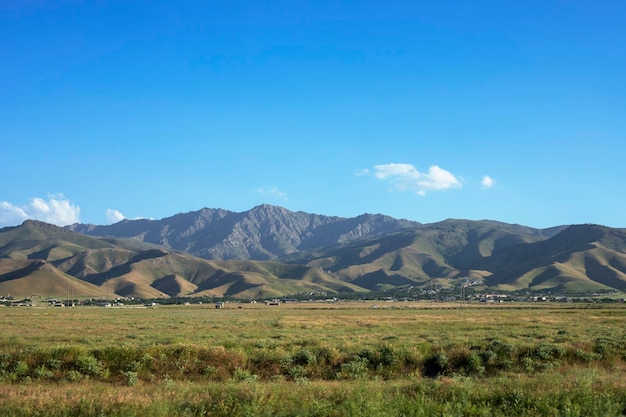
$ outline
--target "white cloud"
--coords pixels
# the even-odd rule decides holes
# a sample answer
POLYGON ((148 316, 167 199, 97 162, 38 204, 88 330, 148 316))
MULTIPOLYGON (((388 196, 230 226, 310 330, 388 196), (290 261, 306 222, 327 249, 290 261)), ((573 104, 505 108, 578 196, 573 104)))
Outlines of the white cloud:
POLYGON ((28 218, 28 214, 21 208, 14 205, 8 202, 2 201, 0 204, 0 226, 15 225, 22 222, 28 218))
POLYGON ((120 211, 108 208, 106 211, 106 217, 107 221, 111 224, 116 223, 125 219, 125 217, 120 211))
POLYGON ((30 202, 20 207, 6 201, 0 202, 0 226, 16 225, 27 219, 34 219, 61 226, 79 222, 80 210, 79 206, 73 204, 61 194, 49 196, 47 201, 38 197, 32 198, 30 202))
POLYGON ((484 176, 483 177, 481 183, 484 188, 490 188, 495 185, 496 181, 492 178, 486 175, 484 176))
POLYGON ((427 191, 440 190, 444 190, 452 188, 459 188, 462 186, 461 181, 450 172, 437 166, 431 166, 427 173, 420 173, 412 164, 396 163, 377 165, 374 168, 374 176, 379 179, 389 181, 393 190, 400 191, 413 191, 420 195, 425 195, 427 191))
POLYGON ((257 192, 263 195, 276 197, 279 199, 284 201, 287 200, 287 194, 281 191, 276 187, 272 187, 268 189, 260 188, 256 190, 257 192))

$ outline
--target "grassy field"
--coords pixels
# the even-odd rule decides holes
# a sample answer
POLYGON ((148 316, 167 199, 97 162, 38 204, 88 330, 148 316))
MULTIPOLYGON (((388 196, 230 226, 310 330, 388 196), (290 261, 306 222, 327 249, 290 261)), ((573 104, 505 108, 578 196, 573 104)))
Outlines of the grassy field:
POLYGON ((111 416, 174 415, 358 416, 435 415, 482 416, 503 415, 616 416, 626 414, 626 307, 622 304, 524 304, 467 305, 432 303, 299 303, 268 306, 261 304, 227 304, 221 310, 208 305, 113 308, 83 307, 2 308, 0 350, 0 415, 7 416, 111 416))

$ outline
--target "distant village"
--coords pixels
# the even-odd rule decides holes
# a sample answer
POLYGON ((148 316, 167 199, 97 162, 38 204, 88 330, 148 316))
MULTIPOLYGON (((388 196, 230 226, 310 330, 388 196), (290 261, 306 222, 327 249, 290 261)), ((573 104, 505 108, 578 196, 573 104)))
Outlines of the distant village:
POLYGON ((330 296, 324 292, 307 292, 288 297, 265 299, 232 299, 221 297, 187 297, 152 299, 145 300, 133 297, 118 297, 111 299, 95 298, 75 299, 47 298, 34 295, 28 298, 17 298, 9 294, 0 296, 0 307, 70 307, 85 306, 111 308, 120 307, 156 307, 160 305, 213 305, 217 310, 229 306, 241 306, 247 304, 260 304, 268 306, 279 306, 283 304, 300 303, 345 303, 349 302, 390 303, 414 303, 427 304, 440 303, 449 305, 519 303, 624 303, 626 299, 621 292, 609 291, 602 293, 595 292, 586 294, 565 295, 553 294, 537 294, 526 291, 509 293, 481 292, 454 294, 448 289, 422 289, 410 294, 343 294, 330 296))

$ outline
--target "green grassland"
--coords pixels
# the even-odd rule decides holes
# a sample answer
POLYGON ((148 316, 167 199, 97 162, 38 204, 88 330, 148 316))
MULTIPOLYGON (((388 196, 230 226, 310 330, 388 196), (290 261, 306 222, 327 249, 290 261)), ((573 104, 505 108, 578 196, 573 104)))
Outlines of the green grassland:
POLYGON ((2 308, 0 318, 0 416, 73 416, 197 416, 263 416, 428 416, 432 415, 473 416, 557 415, 562 416, 617 416, 626 413, 626 307, 622 304, 564 304, 466 305, 424 302, 408 303, 299 303, 275 305, 227 303, 221 310, 208 305, 109 308, 87 307, 65 308, 2 308))

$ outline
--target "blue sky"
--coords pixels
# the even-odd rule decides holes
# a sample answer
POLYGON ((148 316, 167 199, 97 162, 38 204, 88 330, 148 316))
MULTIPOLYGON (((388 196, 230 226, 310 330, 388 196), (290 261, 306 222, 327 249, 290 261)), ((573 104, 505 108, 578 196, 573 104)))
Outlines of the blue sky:
POLYGON ((451 218, 489 219, 540 227, 589 222, 625 228, 626 196, 626 1, 359 1, 226 1, 190 2, 28 1, 1 1, 0 10, 0 226, 17 225, 30 217, 58 224, 83 223, 107 224, 125 218, 161 218, 206 207, 243 212, 264 202, 296 211, 350 217, 365 213, 377 213, 429 223, 451 218))

